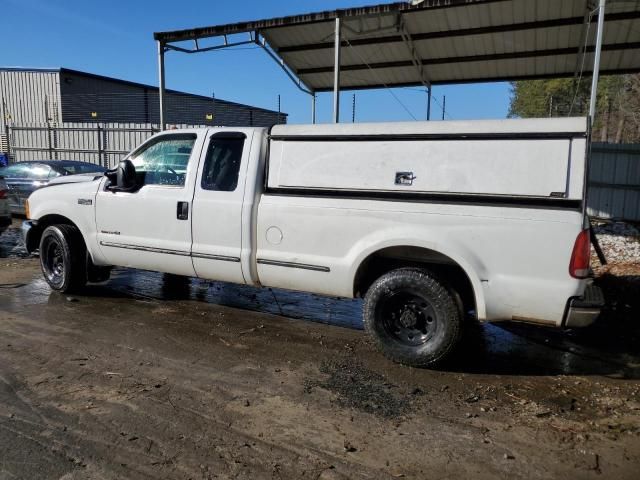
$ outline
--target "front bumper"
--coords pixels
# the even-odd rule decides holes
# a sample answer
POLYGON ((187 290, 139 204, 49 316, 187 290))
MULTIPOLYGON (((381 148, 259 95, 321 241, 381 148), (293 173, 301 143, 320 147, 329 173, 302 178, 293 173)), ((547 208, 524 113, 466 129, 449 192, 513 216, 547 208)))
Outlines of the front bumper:
POLYGON ((582 297, 570 299, 564 323, 564 327, 569 328, 579 328, 586 327, 595 322, 605 304, 605 300, 602 290, 598 287, 594 285, 590 285, 586 288, 582 297))
POLYGON ((33 229, 35 225, 33 221, 23 221, 21 227, 21 233, 24 245, 30 254, 34 250, 33 245, 30 244, 30 240, 29 236, 33 229))

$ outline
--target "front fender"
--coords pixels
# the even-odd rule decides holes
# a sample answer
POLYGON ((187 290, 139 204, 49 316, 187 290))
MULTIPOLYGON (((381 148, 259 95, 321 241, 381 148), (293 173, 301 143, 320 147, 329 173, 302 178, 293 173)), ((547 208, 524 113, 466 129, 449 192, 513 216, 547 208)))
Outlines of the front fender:
POLYGON ((97 193, 104 180, 97 180, 92 182, 70 183, 49 186, 35 191, 29 196, 29 218, 41 226, 44 220, 53 216, 65 218, 79 229, 83 237, 88 250, 97 264, 102 264, 102 257, 97 245, 95 214, 95 202, 97 193))

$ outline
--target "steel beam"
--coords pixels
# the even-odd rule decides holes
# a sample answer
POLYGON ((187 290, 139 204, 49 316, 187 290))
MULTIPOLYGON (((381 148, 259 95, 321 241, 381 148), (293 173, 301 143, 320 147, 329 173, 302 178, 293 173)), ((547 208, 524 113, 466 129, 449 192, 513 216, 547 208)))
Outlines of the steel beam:
POLYGON ((198 48, 200 47, 196 44, 196 49, 189 49, 170 44, 166 44, 166 49, 188 54, 201 53, 223 49, 227 48, 231 48, 255 43, 253 39, 249 40, 231 43, 226 43, 222 45, 218 45, 209 47, 198 48))
POLYGON ((333 117, 334 123, 339 123, 340 119, 340 85, 341 51, 342 44, 341 37, 342 22, 339 17, 335 19, 334 46, 334 86, 333 109, 333 117))
MULTIPOLYGON (((424 66, 434 65, 441 65, 480 62, 498 61, 520 59, 529 59, 545 57, 575 55, 576 51, 575 47, 540 50, 514 52, 495 54, 489 54, 455 57, 447 57, 419 60, 424 66)), ((367 64, 359 64, 345 65, 341 66, 341 72, 354 71, 363 71, 379 69, 410 67, 416 64, 412 60, 401 60, 367 64)), ((640 49, 640 42, 627 42, 612 44, 602 45, 602 51, 617 51, 636 50, 640 49)), ((298 75, 310 75, 324 73, 329 73, 333 71, 334 66, 324 66, 301 69, 297 71, 298 75)), ((591 53, 595 51, 595 46, 589 46, 583 51, 586 53, 591 53)))
POLYGON ((606 0, 599 0, 598 25, 595 49, 595 55, 591 90, 590 111, 590 115, 591 123, 593 124, 595 118, 597 102, 597 92, 599 80, 601 55, 604 30, 604 24, 606 5, 606 0))
POLYGON ((296 86, 300 90, 310 95, 314 95, 314 92, 304 87, 302 81, 293 74, 286 65, 283 59, 273 52, 264 39, 260 40, 259 36, 256 32, 254 43, 261 47, 280 67, 284 72, 296 86))
MULTIPOLYGON (((445 39, 502 33, 511 33, 550 28, 578 26, 583 24, 585 17, 568 17, 556 19, 491 26, 477 27, 455 30, 446 30, 433 32, 413 33, 412 38, 414 42, 441 39, 445 39)), ((399 43, 403 41, 402 35, 389 35, 389 36, 369 38, 355 38, 350 40, 350 46, 356 47, 361 46, 379 45, 391 43, 399 43)), ((327 50, 334 47, 333 42, 325 42, 305 44, 282 47, 278 49, 278 54, 304 52, 315 50, 327 50)), ((634 11, 611 13, 606 16, 606 22, 637 20, 640 19, 640 12, 634 11)), ((342 46, 348 46, 345 41, 342 46)))
POLYGON ((284 17, 274 18, 256 21, 204 27, 177 31, 159 32, 154 32, 154 40, 169 42, 193 40, 197 38, 205 38, 264 30, 272 28, 305 25, 323 22, 330 22, 338 18, 346 18, 374 16, 400 12, 411 12, 448 9, 458 7, 467 7, 471 5, 478 5, 511 2, 512 0, 426 0, 420 4, 415 6, 405 1, 378 5, 367 7, 359 7, 284 17))
MULTIPOLYGON (((476 77, 453 81, 449 80, 443 81, 432 81, 432 86, 445 85, 460 85, 478 83, 507 82, 514 81, 548 79, 569 78, 573 78, 573 72, 566 72, 562 73, 556 73, 532 75, 516 75, 493 77, 476 77)), ((365 90, 388 88, 416 87, 422 86, 420 81, 412 82, 393 82, 376 84, 356 85, 343 85, 341 89, 350 91, 365 90)), ((619 69, 601 70, 600 74, 604 76, 609 75, 635 74, 640 73, 640 68, 630 68, 628 69, 619 69)), ((333 87, 321 87, 314 90, 317 92, 331 92, 333 87)), ((587 76, 592 74, 591 70, 583 72, 587 76)))

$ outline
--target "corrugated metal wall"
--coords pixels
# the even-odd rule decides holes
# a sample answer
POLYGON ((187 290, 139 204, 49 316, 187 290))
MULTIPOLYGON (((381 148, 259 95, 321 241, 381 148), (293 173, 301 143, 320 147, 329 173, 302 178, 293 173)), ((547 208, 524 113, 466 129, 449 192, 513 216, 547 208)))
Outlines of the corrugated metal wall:
MULTIPOLYGON (((159 97, 157 89, 78 73, 66 70, 62 70, 60 79, 63 117, 63 122, 86 122, 90 121, 111 122, 159 123, 159 97)), ((280 123, 286 123, 286 115, 271 111, 211 98, 172 92, 168 92, 166 100, 167 124, 193 124, 237 126, 270 126, 280 123)))
MULTIPOLYGON (((55 70, 34 70, 3 68, 0 74, 0 152, 10 152, 13 161, 65 158, 112 161, 115 154, 97 153, 92 142, 96 142, 98 128, 106 128, 100 151, 111 149, 107 142, 117 142, 126 151, 141 142, 140 129, 150 134, 159 122, 159 97, 157 88, 65 69, 55 70), (7 139, 7 126, 12 126, 12 139, 7 139), (117 131, 129 125, 131 132, 117 131), (10 151, 12 144, 16 151, 10 151)), ((167 92, 167 121, 168 125, 239 126, 270 126, 288 121, 286 114, 236 103, 176 92, 167 92)))
MULTIPOLYGON (((64 69, 59 70, 30 70, 10 69, 0 69, 0 133, 4 133, 4 125, 9 124, 24 126, 50 123, 54 126, 66 122, 143 123, 159 123, 159 101, 157 88, 64 69)), ((174 92, 167 92, 167 123, 174 125, 189 124, 240 126, 270 126, 280 123, 286 123, 286 114, 241 104, 194 95, 174 92)))
POLYGON ((609 219, 618 219, 630 221, 640 221, 640 145, 620 144, 622 145, 594 143, 592 149, 589 182, 588 200, 589 214, 594 217, 609 219))
POLYGON ((60 123, 62 118, 59 88, 59 74, 55 71, 27 71, 6 69, 0 71, 0 133, 4 133, 4 125, 9 123, 22 124, 29 122, 35 122, 44 124, 48 121, 54 123, 60 123))

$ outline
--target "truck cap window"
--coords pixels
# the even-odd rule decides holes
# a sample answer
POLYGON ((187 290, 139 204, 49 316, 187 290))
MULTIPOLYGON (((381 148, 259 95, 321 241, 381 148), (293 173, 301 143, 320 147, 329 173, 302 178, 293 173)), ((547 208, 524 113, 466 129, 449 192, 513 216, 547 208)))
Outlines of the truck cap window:
POLYGON ((203 171, 202 180, 202 188, 206 190, 219 191, 233 191, 237 188, 239 173, 242 157, 245 136, 226 136, 216 138, 214 135, 211 139, 203 171))
POLYGON ((171 135, 158 137, 155 142, 145 145, 142 150, 135 152, 130 158, 134 165, 138 174, 145 179, 142 185, 162 185, 183 187, 185 183, 188 164, 197 137, 194 133, 185 135, 171 135))

